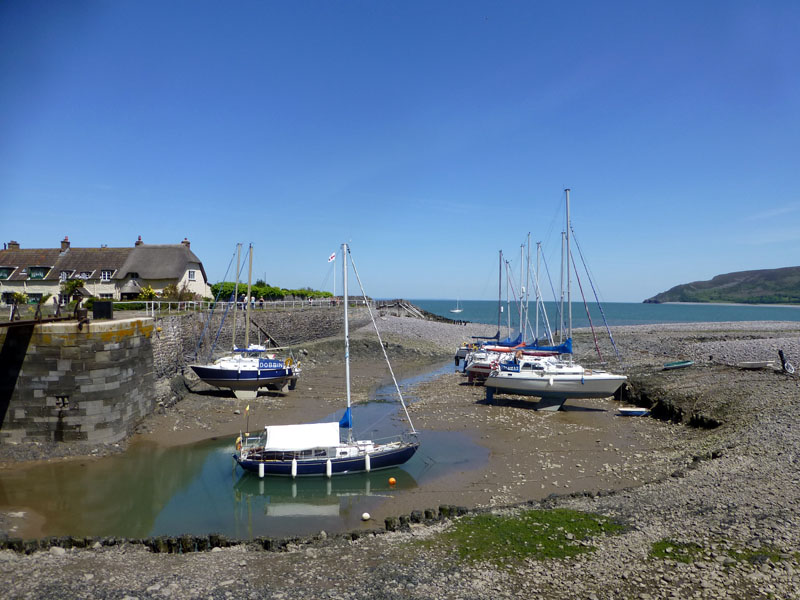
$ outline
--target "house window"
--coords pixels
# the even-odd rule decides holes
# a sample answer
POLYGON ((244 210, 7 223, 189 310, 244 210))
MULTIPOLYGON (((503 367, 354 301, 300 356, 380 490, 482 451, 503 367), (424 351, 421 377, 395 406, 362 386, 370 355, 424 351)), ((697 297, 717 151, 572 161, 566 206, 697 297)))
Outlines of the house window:
POLYGON ((113 299, 113 294, 111 293, 100 293, 99 296, 102 299, 113 299))
POLYGON ((0 280, 5 280, 9 278, 13 269, 9 268, 0 268, 0 280))
POLYGON ((68 280, 72 272, 68 271, 61 271, 60 274, 60 282, 64 282, 68 280))
POLYGON ((139 277, 139 276, 138 272, 129 272, 128 275, 130 279, 138 279, 139 277))
POLYGON ((84 280, 88 280, 93 272, 83 271, 85 272, 81 272, 79 277, 84 280))
POLYGON ((194 270, 189 270, 188 273, 188 280, 192 282, 196 281, 196 271, 194 270))
POLYGON ((44 268, 31 267, 29 270, 29 279, 39 280, 44 278, 48 269, 44 268))
POLYGON ((101 281, 106 281, 106 282, 111 280, 112 272, 111 270, 102 270, 101 273, 101 281))

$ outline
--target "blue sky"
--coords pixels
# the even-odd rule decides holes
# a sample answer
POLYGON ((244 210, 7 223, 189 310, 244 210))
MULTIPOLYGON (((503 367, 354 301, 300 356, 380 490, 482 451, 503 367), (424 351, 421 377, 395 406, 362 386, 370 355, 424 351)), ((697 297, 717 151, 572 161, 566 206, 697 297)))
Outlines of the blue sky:
POLYGON ((434 2, 319 1, 315 2, 77 1, 67 2, 5 1, 0 7, 0 236, 26 247, 54 247, 67 234, 74 246, 131 246, 140 234, 146 243, 177 243, 187 236, 213 282, 222 279, 237 242, 254 243, 254 274, 276 286, 332 289, 333 277, 328 255, 349 240, 368 294, 378 297, 491 299, 497 296, 497 250, 503 250, 518 270, 520 243, 541 240, 550 270, 558 271, 565 187, 571 188, 573 228, 605 301, 639 301, 675 285, 740 270, 800 265, 800 2, 780 2, 434 2))

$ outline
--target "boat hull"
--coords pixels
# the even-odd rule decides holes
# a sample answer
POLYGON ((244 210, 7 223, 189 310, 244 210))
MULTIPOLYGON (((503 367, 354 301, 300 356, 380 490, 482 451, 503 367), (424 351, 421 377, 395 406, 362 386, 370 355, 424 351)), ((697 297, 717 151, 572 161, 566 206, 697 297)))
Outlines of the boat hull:
MULTIPOLYGON (((337 458, 322 457, 297 460, 297 467, 296 476, 326 476, 328 459, 331 464, 331 475, 363 472, 367 472, 366 455, 362 454, 358 456, 337 458)), ((385 450, 378 450, 369 453, 370 461, 370 471, 395 467, 405 463, 414 455, 419 446, 418 442, 400 444, 396 447, 385 450)), ((242 459, 240 454, 233 454, 237 462, 243 469, 252 472, 259 473, 262 464, 265 475, 292 476, 292 460, 253 460, 249 458, 242 459)))
POLYGON ((485 387, 493 389, 495 393, 502 393, 532 396, 547 399, 600 398, 612 396, 626 380, 625 376, 606 373, 595 373, 582 376, 560 376, 550 377, 546 375, 499 372, 493 372, 484 383, 485 387))
POLYGON ((218 368, 214 366, 191 365, 192 369, 199 378, 207 384, 220 388, 227 388, 233 390, 246 390, 255 391, 261 388, 280 389, 288 384, 290 389, 294 388, 298 377, 292 368, 276 369, 245 369, 239 370, 218 368))

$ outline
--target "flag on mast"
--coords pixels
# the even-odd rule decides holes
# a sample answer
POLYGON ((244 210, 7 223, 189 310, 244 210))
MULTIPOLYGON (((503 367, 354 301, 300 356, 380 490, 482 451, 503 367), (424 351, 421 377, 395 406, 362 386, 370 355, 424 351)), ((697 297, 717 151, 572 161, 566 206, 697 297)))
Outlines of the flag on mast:
POLYGON ((328 259, 328 262, 332 262, 334 261, 336 257, 336 253, 335 252, 331 254, 328 259))

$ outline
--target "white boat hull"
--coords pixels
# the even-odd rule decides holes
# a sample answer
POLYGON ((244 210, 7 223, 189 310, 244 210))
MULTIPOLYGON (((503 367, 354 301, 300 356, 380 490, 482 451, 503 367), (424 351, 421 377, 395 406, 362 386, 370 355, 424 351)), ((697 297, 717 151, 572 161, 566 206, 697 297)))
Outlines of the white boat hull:
POLYGON ((626 376, 597 371, 580 375, 553 375, 533 373, 495 372, 491 373, 484 383, 487 388, 491 388, 497 393, 501 393, 533 396, 546 399, 601 398, 612 396, 626 380, 626 376))

